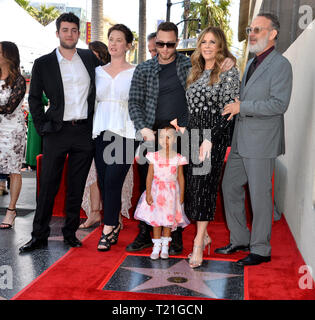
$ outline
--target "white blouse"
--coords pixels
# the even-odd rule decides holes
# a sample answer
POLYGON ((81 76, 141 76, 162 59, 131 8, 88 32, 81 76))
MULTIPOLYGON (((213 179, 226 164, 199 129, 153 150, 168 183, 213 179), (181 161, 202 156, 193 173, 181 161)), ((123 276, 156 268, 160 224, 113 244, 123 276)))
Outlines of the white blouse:
POLYGON ((96 97, 97 103, 96 103, 93 121, 93 139, 97 137, 103 130, 108 130, 126 138, 135 139, 135 129, 133 123, 130 118, 128 108, 129 91, 133 74, 135 68, 132 68, 122 71, 113 78, 100 66, 95 69, 96 97))

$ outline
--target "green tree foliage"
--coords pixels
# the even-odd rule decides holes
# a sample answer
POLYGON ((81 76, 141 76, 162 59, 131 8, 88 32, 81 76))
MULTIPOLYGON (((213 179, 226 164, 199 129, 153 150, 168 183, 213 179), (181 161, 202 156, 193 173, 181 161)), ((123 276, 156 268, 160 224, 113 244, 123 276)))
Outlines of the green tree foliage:
POLYGON ((43 25, 45 26, 56 19, 60 14, 60 13, 54 6, 48 7, 45 6, 47 5, 41 5, 39 10, 35 8, 30 5, 30 1, 24 0, 14 0, 24 9, 34 18, 43 25))
POLYGON ((16 4, 17 3, 33 17, 35 18, 35 15, 37 10, 33 7, 30 5, 30 1, 24 0, 15 0, 16 4))
POLYGON ((188 33, 189 37, 196 37, 199 27, 202 30, 209 26, 216 26, 221 28, 225 32, 229 46, 232 42, 233 32, 229 25, 230 21, 229 19, 230 17, 229 7, 231 3, 231 0, 197 0, 195 1, 191 1, 190 12, 189 19, 199 19, 199 21, 188 21, 188 33), (198 24, 200 20, 200 25, 198 24))
POLYGON ((39 10, 36 10, 35 17, 38 22, 45 26, 59 17, 60 13, 54 6, 48 7, 45 6, 47 5, 41 5, 39 10))

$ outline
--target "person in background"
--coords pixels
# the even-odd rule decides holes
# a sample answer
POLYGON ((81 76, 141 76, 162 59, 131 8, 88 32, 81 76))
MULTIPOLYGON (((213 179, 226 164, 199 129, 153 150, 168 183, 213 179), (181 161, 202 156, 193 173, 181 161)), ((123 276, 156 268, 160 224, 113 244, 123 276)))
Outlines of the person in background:
MULTIPOLYGON (((40 135, 36 131, 31 113, 29 111, 28 116, 28 121, 27 140, 26 155, 26 159, 25 161, 27 165, 31 167, 31 169, 35 169, 37 164, 36 157, 40 154, 42 153, 42 139, 40 135)), ((48 105, 48 101, 47 97, 43 93, 42 102, 43 108, 48 105)))
POLYGON ((111 58, 109 52, 108 53, 108 48, 106 44, 100 41, 93 41, 88 44, 89 49, 92 50, 92 51, 101 62, 102 65, 109 63, 111 58))
POLYGON ((151 56, 151 58, 153 58, 157 55, 156 42, 156 32, 152 32, 154 33, 149 34, 147 38, 148 44, 147 44, 149 52, 151 56))
MULTIPOLYGON (((4 219, 0 225, 0 229, 9 229, 13 226, 16 216, 16 205, 22 185, 21 169, 24 160, 25 138, 26 131, 24 115, 21 107, 26 90, 26 82, 20 71, 20 59, 18 47, 14 43, 7 41, 2 41, 0 44, 0 130, 0 173, 10 175, 10 202, 4 219)), ((6 190, 2 187, 2 194, 6 190)))
POLYGON ((8 192, 6 184, 7 183, 7 179, 9 175, 7 174, 0 174, 0 196, 7 195, 8 195, 8 192))

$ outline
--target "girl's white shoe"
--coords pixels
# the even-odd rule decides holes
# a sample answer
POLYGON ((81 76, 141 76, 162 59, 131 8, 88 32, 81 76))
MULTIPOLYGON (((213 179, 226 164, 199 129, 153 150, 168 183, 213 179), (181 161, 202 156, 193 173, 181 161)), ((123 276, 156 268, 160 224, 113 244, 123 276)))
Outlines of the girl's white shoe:
POLYGON ((170 237, 161 237, 162 244, 162 248, 160 256, 163 259, 168 259, 169 257, 169 242, 173 239, 170 237))
POLYGON ((161 250, 162 242, 162 240, 160 239, 152 239, 153 244, 154 244, 152 253, 151 253, 150 257, 152 260, 156 260, 159 259, 159 255, 161 250))

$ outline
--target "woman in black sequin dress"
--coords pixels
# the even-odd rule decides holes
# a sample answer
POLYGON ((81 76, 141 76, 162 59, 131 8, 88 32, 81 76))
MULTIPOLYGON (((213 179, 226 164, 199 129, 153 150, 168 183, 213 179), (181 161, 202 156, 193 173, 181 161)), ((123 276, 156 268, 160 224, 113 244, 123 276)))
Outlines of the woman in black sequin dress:
POLYGON ((223 117, 221 114, 225 105, 234 100, 239 94, 239 72, 235 67, 225 72, 220 72, 220 64, 228 57, 235 59, 229 51, 224 33, 221 29, 214 27, 209 27, 200 34, 195 52, 192 56, 192 68, 188 77, 186 94, 190 115, 188 129, 190 140, 189 146, 190 154, 190 160, 186 172, 185 212, 190 219, 197 221, 197 232, 194 242, 193 252, 190 256, 190 267, 195 268, 202 264, 203 251, 206 245, 210 245, 211 240, 207 232, 207 226, 209 221, 213 220, 216 206, 216 197, 226 150, 231 138, 233 121, 227 121, 227 116, 223 117))

